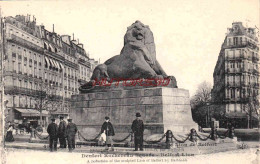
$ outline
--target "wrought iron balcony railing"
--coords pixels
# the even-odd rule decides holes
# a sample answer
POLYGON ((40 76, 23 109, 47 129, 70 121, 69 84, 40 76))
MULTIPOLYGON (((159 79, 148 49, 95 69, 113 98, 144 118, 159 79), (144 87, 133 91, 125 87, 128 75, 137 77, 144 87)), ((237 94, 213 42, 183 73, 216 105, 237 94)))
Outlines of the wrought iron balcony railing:
POLYGON ((6 39, 11 42, 13 42, 20 45, 32 50, 37 52, 39 53, 43 53, 43 48, 37 45, 26 40, 14 35, 15 34, 10 34, 12 35, 7 35, 7 38, 6 39))

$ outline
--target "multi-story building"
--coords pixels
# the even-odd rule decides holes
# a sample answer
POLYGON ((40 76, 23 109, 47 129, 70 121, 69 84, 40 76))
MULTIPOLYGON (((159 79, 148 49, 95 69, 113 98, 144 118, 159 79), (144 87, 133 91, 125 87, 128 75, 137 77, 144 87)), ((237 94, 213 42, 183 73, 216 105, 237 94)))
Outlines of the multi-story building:
POLYGON ((47 125, 48 117, 68 116, 70 111, 70 99, 71 95, 79 93, 78 89, 81 84, 89 80, 93 69, 90 62, 89 56, 85 51, 82 44, 73 40, 67 35, 60 35, 54 32, 54 25, 52 32, 46 30, 43 25, 37 26, 35 18, 31 21, 29 16, 24 16, 18 15, 14 17, 11 16, 4 18, 3 31, 3 43, 5 60, 4 63, 4 82, 5 98, 8 102, 6 112, 6 121, 24 123, 29 121, 39 124, 40 120, 43 119, 43 125, 47 125))
POLYGON ((231 121, 239 128, 245 128, 248 126, 249 118, 253 125, 256 126, 258 121, 256 115, 254 107, 252 105, 253 101, 251 100, 254 99, 258 96, 259 92, 259 52, 258 39, 254 28, 250 28, 244 27, 241 22, 232 22, 232 28, 228 28, 228 30, 223 44, 222 45, 215 68, 213 76, 214 78, 214 85, 212 91, 212 99, 215 107, 218 112, 220 121, 220 126, 224 127, 227 121, 231 121))

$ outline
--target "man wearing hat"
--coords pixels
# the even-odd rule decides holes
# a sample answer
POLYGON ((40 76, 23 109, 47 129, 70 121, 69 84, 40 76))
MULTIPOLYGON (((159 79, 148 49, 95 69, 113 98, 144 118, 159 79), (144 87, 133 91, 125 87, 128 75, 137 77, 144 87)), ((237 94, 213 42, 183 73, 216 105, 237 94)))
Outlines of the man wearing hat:
POLYGON ((68 146, 70 153, 74 148, 75 150, 75 136, 78 130, 76 124, 72 123, 72 119, 68 119, 67 132, 67 136, 68 146))
POLYGON ((113 126, 111 122, 110 123, 110 119, 107 115, 105 118, 105 122, 103 124, 101 128, 101 133, 105 133, 106 135, 106 146, 105 150, 109 150, 109 146, 110 146, 112 151, 114 151, 113 142, 113 137, 115 134, 113 126))
POLYGON ((47 130, 47 131, 49 135, 49 147, 51 152, 52 152, 54 148, 54 151, 57 151, 57 141, 58 127, 55 122, 55 120, 53 117, 51 120, 52 122, 48 125, 47 130))
POLYGON ((60 116, 60 121, 58 131, 58 135, 60 144, 60 148, 66 148, 67 144, 66 146, 66 138, 65 140, 66 136, 66 123, 63 119, 65 118, 62 116, 60 116))
POLYGON ((135 151, 138 151, 138 144, 139 146, 141 151, 143 151, 143 139, 144 125, 142 120, 140 119, 141 115, 140 113, 136 113, 136 119, 133 121, 132 126, 131 128, 133 133, 134 133, 134 139, 135 147, 135 151))

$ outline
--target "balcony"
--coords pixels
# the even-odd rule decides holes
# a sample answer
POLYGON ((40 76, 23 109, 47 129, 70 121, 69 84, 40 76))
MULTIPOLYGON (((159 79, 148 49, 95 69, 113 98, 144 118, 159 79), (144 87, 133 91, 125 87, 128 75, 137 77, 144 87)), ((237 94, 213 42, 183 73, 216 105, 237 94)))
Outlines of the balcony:
POLYGON ((224 45, 223 48, 238 48, 249 47, 253 49, 259 50, 258 46, 254 43, 250 41, 245 41, 241 43, 240 41, 238 44, 234 45, 224 45))
POLYGON ((225 71, 227 73, 240 73, 244 72, 243 68, 226 68, 225 71))
POLYGON ((28 41, 16 36, 13 34, 9 35, 8 34, 6 39, 11 42, 15 43, 27 48, 37 52, 39 53, 43 53, 43 48, 42 48, 37 45, 33 43, 28 41))
POLYGON ((46 93, 42 91, 39 91, 26 88, 14 86, 6 86, 5 89, 5 94, 10 94, 15 95, 20 94, 30 96, 44 96, 46 93))

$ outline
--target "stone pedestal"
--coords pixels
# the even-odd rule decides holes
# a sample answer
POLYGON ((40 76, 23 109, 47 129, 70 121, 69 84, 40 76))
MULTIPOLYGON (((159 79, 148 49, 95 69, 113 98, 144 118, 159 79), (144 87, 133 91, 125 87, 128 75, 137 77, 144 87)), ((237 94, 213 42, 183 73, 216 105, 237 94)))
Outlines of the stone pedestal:
POLYGON ((117 87, 113 86, 97 86, 88 93, 81 94, 72 96, 72 105, 71 116, 73 120, 79 127, 80 131, 92 137, 99 133, 105 116, 109 116, 116 133, 127 133, 131 132, 131 126, 132 122, 135 118, 135 113, 139 111, 142 116, 141 119, 144 121, 146 134, 158 134, 166 132, 167 130, 171 130, 174 132, 184 132, 189 133, 190 129, 193 128, 197 129, 197 124, 193 122, 192 117, 188 90, 168 87, 154 87, 132 86, 117 87))

